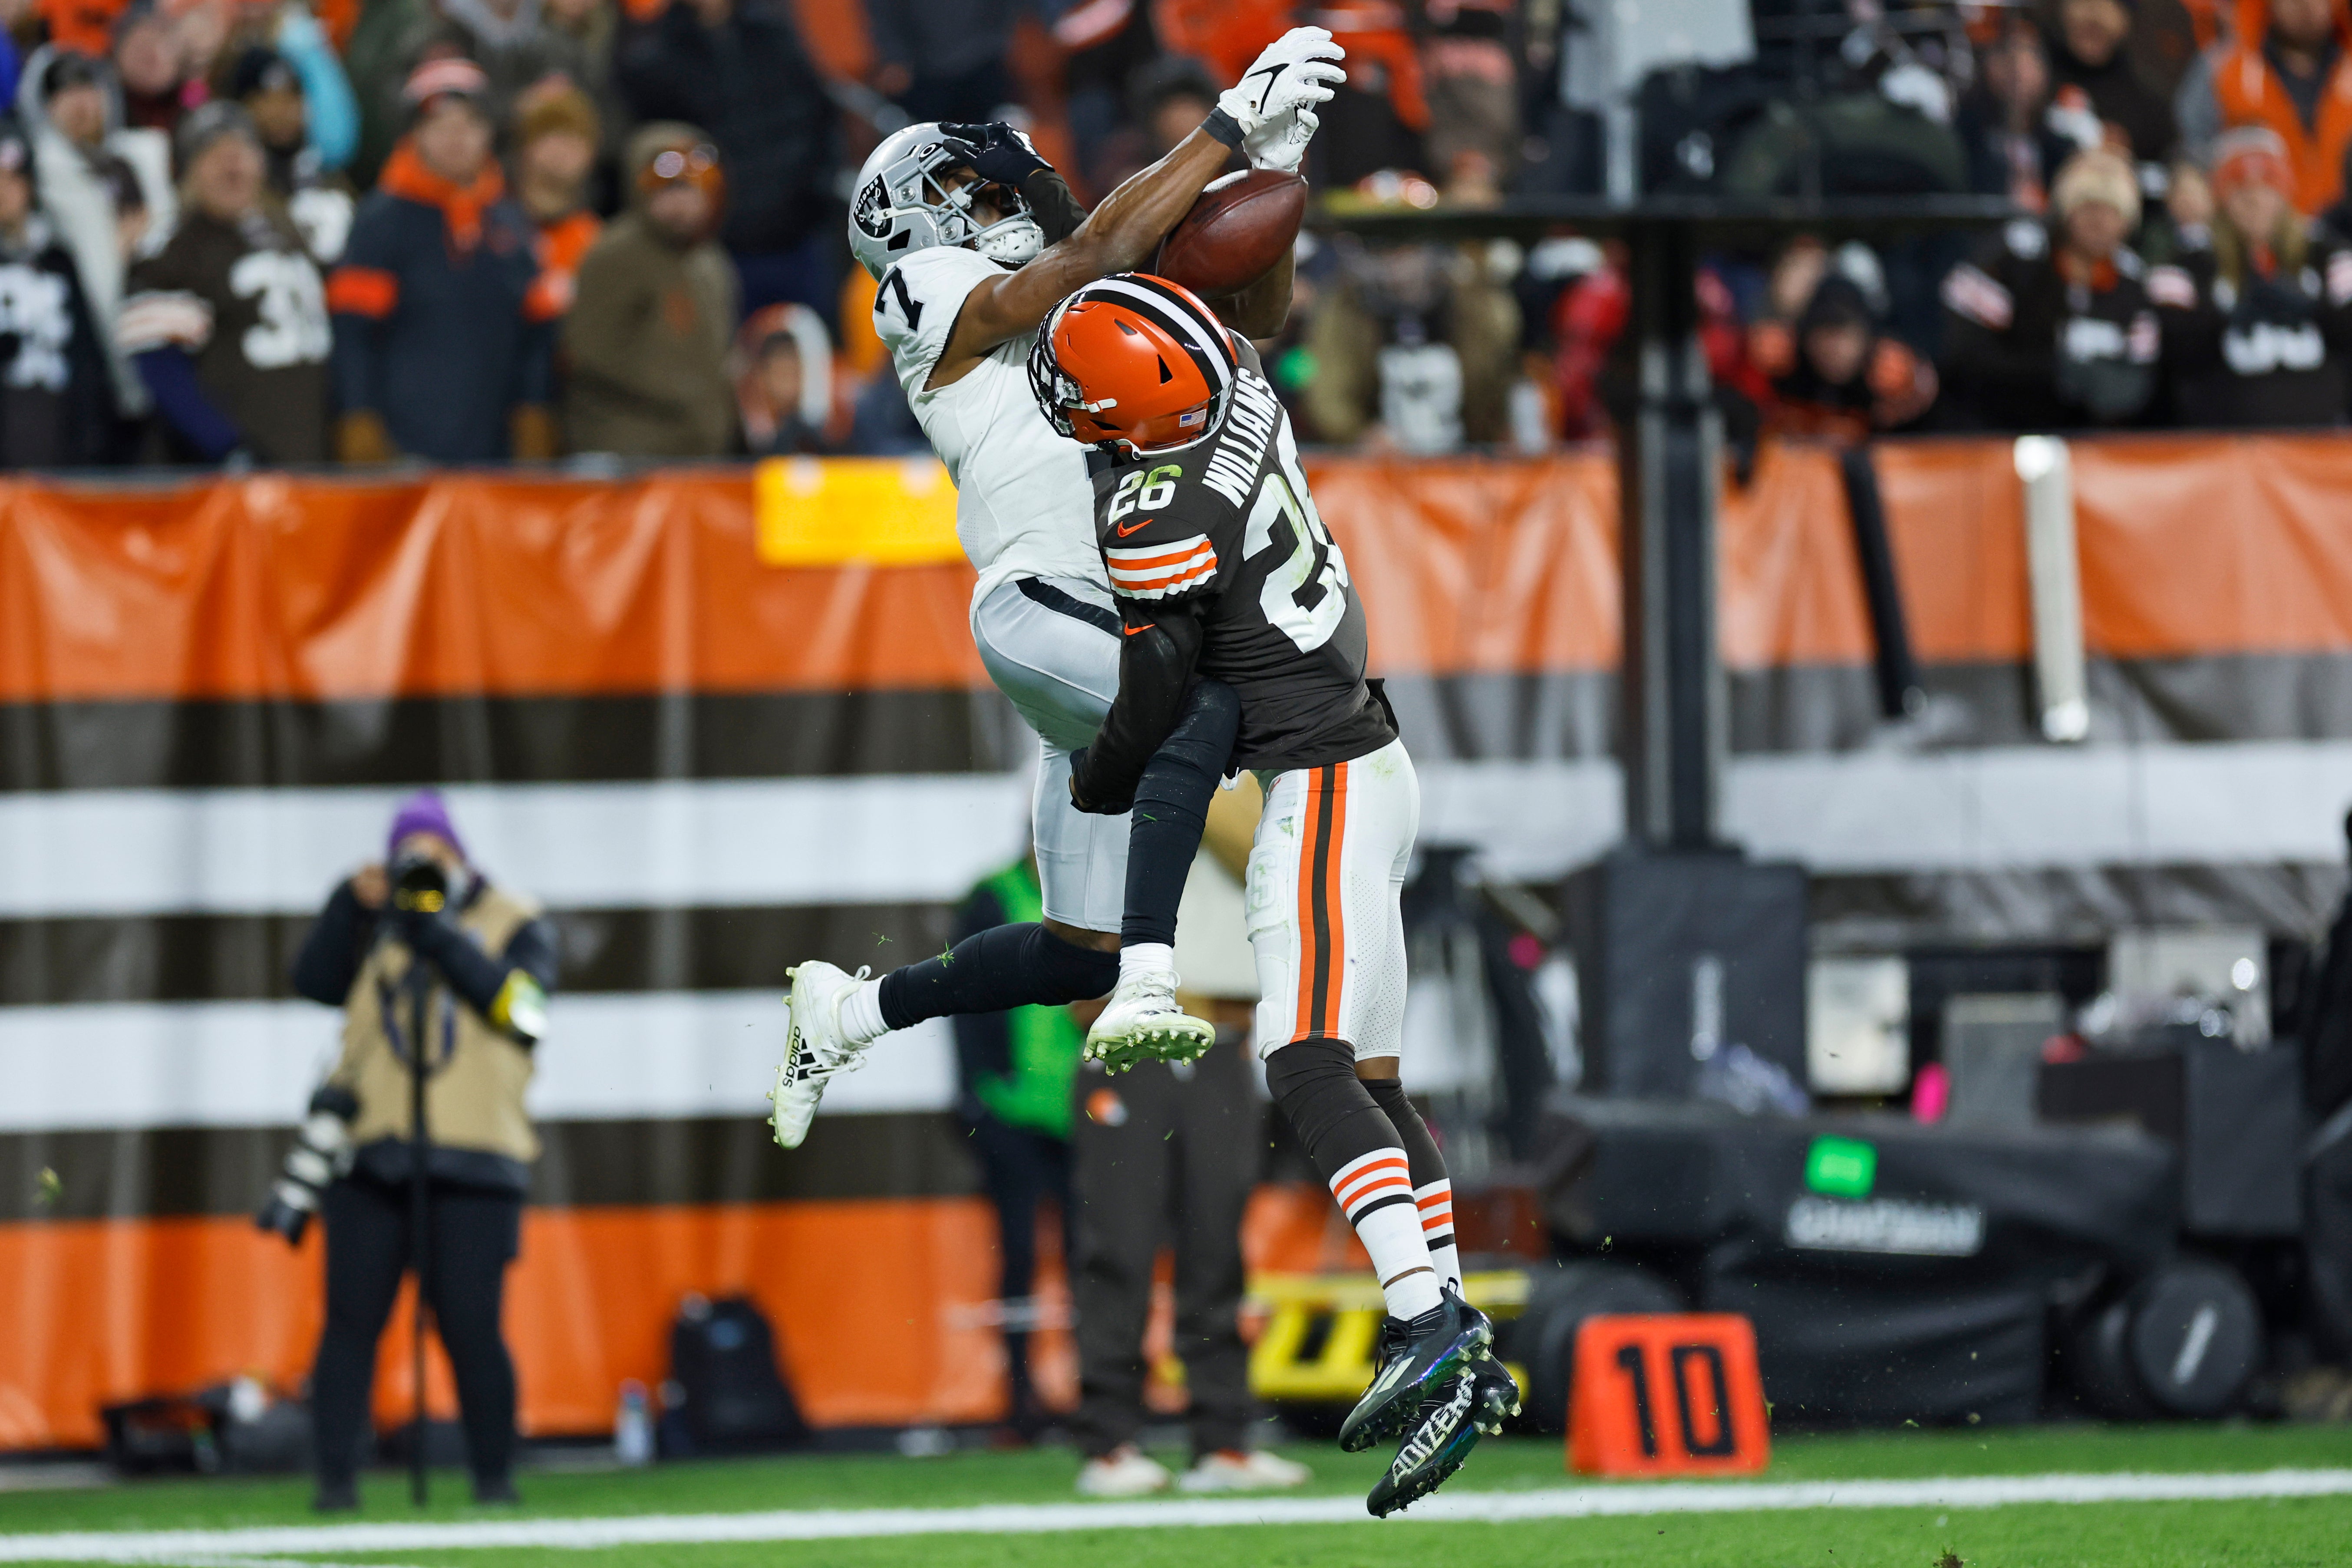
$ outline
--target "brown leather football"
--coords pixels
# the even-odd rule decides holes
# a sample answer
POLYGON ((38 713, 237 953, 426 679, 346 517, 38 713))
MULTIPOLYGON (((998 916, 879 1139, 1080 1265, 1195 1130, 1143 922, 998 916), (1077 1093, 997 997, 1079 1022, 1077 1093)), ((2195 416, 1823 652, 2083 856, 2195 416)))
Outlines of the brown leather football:
POLYGON ((1307 184, 1297 174, 1267 170, 1247 170, 1225 175, 1208 184, 1187 214, 1165 237, 1157 258, 1147 269, 1211 299, 1233 294, 1262 277, 1296 241, 1306 211, 1307 184))

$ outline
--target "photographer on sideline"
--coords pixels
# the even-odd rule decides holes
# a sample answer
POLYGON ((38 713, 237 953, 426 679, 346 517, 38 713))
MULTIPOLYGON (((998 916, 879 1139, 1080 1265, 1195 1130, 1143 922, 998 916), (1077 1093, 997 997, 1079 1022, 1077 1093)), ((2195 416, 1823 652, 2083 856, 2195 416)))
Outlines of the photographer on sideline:
POLYGON ((455 1373, 477 1502, 510 1502, 516 1397, 513 1367, 499 1331, 504 1268, 518 1252, 520 1210, 539 1144, 522 1105, 557 964, 556 935, 535 904, 488 884, 469 863, 439 794, 425 789, 401 804, 388 834, 389 865, 369 865, 336 888, 307 936, 291 974, 298 994, 344 1009, 343 1053, 312 1101, 300 1139, 257 1223, 297 1243, 312 1211, 324 1216, 327 1310, 311 1383, 318 1489, 314 1506, 322 1512, 354 1509, 379 1338, 412 1257, 412 1067, 419 1037, 425 1040, 425 1165, 432 1250, 425 1273, 428 1305, 455 1373))

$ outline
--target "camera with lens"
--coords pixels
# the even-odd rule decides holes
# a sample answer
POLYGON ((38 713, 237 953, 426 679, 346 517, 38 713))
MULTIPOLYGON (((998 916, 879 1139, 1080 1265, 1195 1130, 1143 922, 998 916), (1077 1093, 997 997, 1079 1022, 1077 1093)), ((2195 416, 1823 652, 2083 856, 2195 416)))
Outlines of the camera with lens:
POLYGON ((449 903, 450 889, 448 873, 440 861, 427 855, 410 853, 398 857, 390 868, 391 903, 397 911, 430 914, 441 911, 449 903))

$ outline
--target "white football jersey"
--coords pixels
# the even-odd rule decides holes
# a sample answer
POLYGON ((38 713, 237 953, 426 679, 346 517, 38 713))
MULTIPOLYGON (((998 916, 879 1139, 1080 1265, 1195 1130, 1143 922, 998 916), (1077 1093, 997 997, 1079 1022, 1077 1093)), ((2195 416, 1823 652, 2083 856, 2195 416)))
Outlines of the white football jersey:
POLYGON ((1035 334, 1028 332, 999 345, 961 378, 944 387, 923 389, 969 292, 981 279, 1004 273, 997 264, 961 247, 935 247, 914 252, 883 275, 874 308, 877 328, 918 420, 958 489, 957 526, 961 545, 979 574, 972 604, 1009 579, 1026 576, 1074 579, 1108 585, 1095 536, 1093 494, 1083 447, 1057 434, 1046 422, 1030 389, 1026 363, 1035 334))

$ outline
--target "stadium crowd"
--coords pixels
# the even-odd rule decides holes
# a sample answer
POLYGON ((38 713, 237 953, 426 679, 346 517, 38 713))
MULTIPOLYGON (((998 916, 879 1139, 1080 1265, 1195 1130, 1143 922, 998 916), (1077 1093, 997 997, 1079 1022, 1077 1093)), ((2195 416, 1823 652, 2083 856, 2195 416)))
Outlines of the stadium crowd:
MULTIPOLYGON (((1350 84, 1329 107, 1307 171, 1334 205, 1481 208, 1515 195, 1598 192, 1605 161, 1591 0, 0 0, 0 468, 484 461, 598 453, 648 459, 921 448, 868 322, 873 283, 848 261, 841 223, 849 176, 878 135, 909 120, 1014 120, 1092 200, 1182 137, 1260 45, 1296 20, 1328 26, 1349 50, 1350 84)), ((2352 414, 2351 6, 2335 0, 2029 0, 2018 5, 1754 0, 1752 61, 1651 71, 1638 89, 1642 185, 1692 194, 1997 195, 2029 215, 1995 230, 1919 236, 1877 247, 1791 233, 1768 253, 1714 256, 1701 279, 1705 343, 1734 444, 1775 432, 1849 439, 1899 429, 2339 426, 2352 414)), ((1484 444, 1529 448, 1606 434, 1628 383, 1619 351, 1629 296, 1614 245, 1563 231, 1540 241, 1367 247, 1341 235, 1303 241, 1297 309, 1267 363, 1304 430, 1318 440, 1428 452, 1484 444)))

